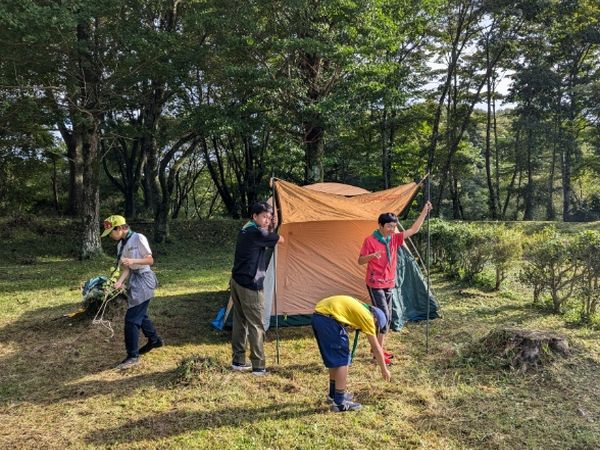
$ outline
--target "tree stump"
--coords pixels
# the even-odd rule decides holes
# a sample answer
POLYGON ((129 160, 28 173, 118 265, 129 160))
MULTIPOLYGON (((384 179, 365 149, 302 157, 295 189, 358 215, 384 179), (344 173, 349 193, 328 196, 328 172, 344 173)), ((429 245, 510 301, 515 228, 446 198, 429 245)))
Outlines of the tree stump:
POLYGON ((509 368, 526 371, 543 365, 553 360, 558 356, 565 357, 570 354, 570 348, 565 337, 553 332, 538 330, 528 330, 509 328, 505 328, 492 331, 480 341, 481 351, 489 357, 500 358, 509 368))

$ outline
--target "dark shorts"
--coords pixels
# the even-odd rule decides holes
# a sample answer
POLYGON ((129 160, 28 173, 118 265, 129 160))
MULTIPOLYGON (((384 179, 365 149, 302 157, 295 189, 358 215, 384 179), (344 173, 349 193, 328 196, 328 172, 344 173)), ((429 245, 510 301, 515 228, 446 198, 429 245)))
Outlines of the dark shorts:
POLYGON ((330 368, 334 368, 346 366, 350 364, 351 358, 349 346, 349 338, 346 330, 336 319, 316 313, 312 317, 312 326, 325 367, 330 368))
POLYGON ((387 319, 387 323, 385 328, 379 331, 383 334, 389 332, 392 316, 392 308, 393 294, 391 288, 374 288, 367 286, 369 293, 373 306, 375 306, 383 311, 387 319))

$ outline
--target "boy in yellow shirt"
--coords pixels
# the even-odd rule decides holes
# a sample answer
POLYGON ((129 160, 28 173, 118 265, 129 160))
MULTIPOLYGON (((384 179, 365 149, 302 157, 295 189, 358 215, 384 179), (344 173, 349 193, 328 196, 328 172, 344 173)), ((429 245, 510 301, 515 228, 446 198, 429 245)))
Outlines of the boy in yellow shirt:
POLYGON ((348 370, 351 359, 348 334, 344 326, 349 326, 356 330, 362 331, 366 335, 383 377, 388 382, 392 377, 386 365, 383 350, 377 339, 377 333, 386 326, 387 320, 384 313, 378 308, 362 303, 351 296, 343 295, 338 295, 323 299, 316 305, 312 320, 312 326, 324 364, 329 370, 329 394, 327 400, 331 405, 331 411, 340 412, 360 409, 362 404, 352 401, 352 396, 346 393, 348 370))

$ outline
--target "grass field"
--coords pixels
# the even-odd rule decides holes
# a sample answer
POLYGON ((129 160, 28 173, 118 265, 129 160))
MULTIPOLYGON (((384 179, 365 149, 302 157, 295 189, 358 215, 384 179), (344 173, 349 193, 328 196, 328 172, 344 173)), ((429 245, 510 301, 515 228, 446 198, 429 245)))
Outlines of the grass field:
POLYGON ((300 448, 305 449, 370 448, 600 449, 600 331, 567 325, 563 319, 530 306, 530 295, 514 282, 498 294, 459 286, 436 274, 433 285, 444 317, 431 323, 430 352, 424 352, 424 325, 412 324, 389 338, 389 349, 396 354, 391 383, 385 383, 369 360, 366 338, 362 340, 350 374, 350 389, 365 407, 357 413, 331 414, 324 402, 328 380, 309 327, 280 330, 281 364, 274 365, 275 343, 271 331, 266 349, 272 371, 266 378, 229 372, 230 350, 227 333, 213 331, 208 323, 227 296, 227 284, 232 258, 232 242, 237 224, 225 221, 198 226, 182 225, 179 240, 155 247, 156 269, 161 284, 149 312, 167 345, 144 356, 141 364, 123 373, 112 369, 124 356, 121 319, 114 322, 115 336, 87 321, 68 321, 60 316, 78 308, 80 282, 109 270, 115 249, 106 242, 107 257, 99 261, 76 261, 66 227, 57 229, 48 222, 37 226, 2 222, 3 247, 0 251, 0 448, 122 447, 127 448, 300 448), (507 370, 496 360, 479 358, 468 350, 492 328, 505 325, 557 331, 566 336, 574 350, 570 358, 554 360, 542 369, 527 373, 507 370))

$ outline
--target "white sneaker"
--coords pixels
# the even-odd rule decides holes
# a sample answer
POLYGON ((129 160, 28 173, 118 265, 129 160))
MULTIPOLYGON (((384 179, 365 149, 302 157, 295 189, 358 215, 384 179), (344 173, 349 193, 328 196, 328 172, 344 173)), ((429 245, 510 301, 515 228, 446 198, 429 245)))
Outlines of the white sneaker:
POLYGON ((231 366, 231 370, 235 371, 239 371, 243 372, 244 371, 248 371, 252 369, 252 366, 249 364, 242 364, 232 363, 231 366))

